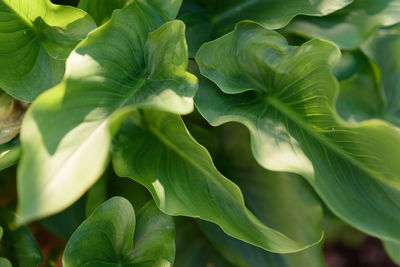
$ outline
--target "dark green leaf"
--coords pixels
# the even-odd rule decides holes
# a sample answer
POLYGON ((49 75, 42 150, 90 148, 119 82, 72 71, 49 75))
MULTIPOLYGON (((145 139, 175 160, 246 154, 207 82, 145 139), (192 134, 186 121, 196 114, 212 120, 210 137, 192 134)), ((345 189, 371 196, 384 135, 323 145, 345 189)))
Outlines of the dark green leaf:
POLYGON ((193 108, 193 96, 197 87, 197 78, 186 72, 187 62, 187 50, 184 34, 184 24, 179 21, 171 21, 162 25, 173 11, 170 7, 177 6, 179 0, 173 1, 163 10, 161 4, 157 5, 150 1, 134 1, 123 9, 114 12, 114 16, 104 25, 91 33, 71 54, 67 61, 67 72, 62 83, 40 96, 29 109, 24 120, 21 133, 21 141, 24 152, 19 165, 18 174, 19 205, 18 212, 21 216, 21 222, 26 222, 53 214, 69 206, 94 184, 104 171, 108 163, 111 137, 117 130, 120 122, 126 114, 138 107, 164 110, 176 113, 190 113, 193 108))
POLYGON ((34 238, 27 227, 23 226, 16 228, 13 224, 15 220, 15 215, 11 212, 5 209, 0 207, 0 224, 3 229, 3 236, 1 240, 0 251, 0 255, 8 258, 14 266, 37 266, 43 259, 39 248, 34 238))
POLYGON ((125 199, 121 197, 115 197, 110 199, 97 208, 89 218, 83 222, 75 232, 69 241, 66 247, 63 258, 63 263, 65 267, 88 266, 98 267, 103 266, 170 266, 173 264, 175 251, 174 242, 175 229, 173 219, 161 213, 153 203, 149 203, 140 210, 137 216, 137 224, 135 230, 135 216, 134 211, 130 203, 125 199))
POLYGON ((93 18, 98 26, 103 24, 110 19, 112 12, 116 9, 120 9, 122 8, 130 2, 133 2, 129 0, 80 0, 78 7, 89 13, 93 18))
POLYGON ((271 170, 293 172, 304 176, 334 213, 347 222, 368 233, 385 239, 400 240, 400 215, 399 211, 400 165, 397 160, 400 153, 400 130, 380 120, 372 120, 357 124, 347 124, 338 117, 334 108, 334 102, 337 94, 338 84, 331 71, 340 56, 339 50, 333 44, 320 40, 312 40, 299 47, 288 46, 283 37, 254 23, 244 22, 238 24, 235 31, 215 41, 203 45, 196 56, 201 72, 219 86, 221 91, 207 81, 201 83, 201 89, 196 96, 196 104, 204 117, 215 126, 230 121, 236 121, 248 126, 251 135, 253 155, 263 167, 271 170))
POLYGON ((19 138, 16 138, 10 142, 0 145, 0 170, 6 169, 7 168, 17 163, 21 153, 21 148, 19 138))
POLYGON ((0 10, 1 14, 0 25, 0 87, 9 94, 21 100, 32 101, 43 91, 57 84, 63 76, 65 68, 65 60, 73 48, 86 36, 88 32, 95 28, 95 24, 91 17, 85 12, 74 7, 54 5, 48 0, 0 0, 0 10))

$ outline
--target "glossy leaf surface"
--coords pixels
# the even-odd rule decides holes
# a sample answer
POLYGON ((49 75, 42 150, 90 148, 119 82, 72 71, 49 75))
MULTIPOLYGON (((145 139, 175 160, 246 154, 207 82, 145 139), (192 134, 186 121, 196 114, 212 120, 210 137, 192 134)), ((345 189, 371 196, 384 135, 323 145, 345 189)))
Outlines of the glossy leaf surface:
MULTIPOLYGON (((127 122, 121 129, 116 138, 113 154, 114 169, 119 176, 132 178, 147 187, 159 208, 167 214, 176 216, 181 215, 200 218, 216 223, 229 235, 267 250, 277 252, 292 252, 304 249, 306 245, 293 241, 279 232, 265 226, 246 209, 240 189, 233 183, 220 174, 215 168, 207 151, 193 139, 178 116, 166 113, 156 112, 141 112, 127 122)), ((305 243, 309 245, 318 241, 320 237, 305 243)))
POLYGON ((174 243, 175 230, 172 218, 160 212, 155 205, 151 202, 144 206, 139 212, 135 221, 135 214, 130 202, 121 197, 115 197, 110 199, 97 208, 88 219, 84 221, 74 233, 67 244, 63 258, 64 267, 87 266, 137 266, 141 267, 150 266, 172 266, 174 259, 175 250, 174 243))
POLYGON ((380 27, 393 25, 400 22, 400 0, 354 0, 354 2, 346 7, 330 15, 319 18, 307 17, 302 17, 296 20, 289 26, 288 30, 307 36, 321 38, 334 42, 344 49, 352 49, 359 46, 376 30, 380 27))
POLYGON ((19 212, 22 223, 44 217, 62 210, 78 199, 103 173, 108 163, 111 135, 117 131, 119 123, 127 113, 137 107, 159 109, 177 113, 189 113, 193 108, 192 97, 196 89, 197 78, 186 72, 187 62, 187 52, 184 34, 184 24, 179 21, 168 22, 160 27, 169 17, 172 12, 171 6, 164 10, 152 1, 136 1, 123 9, 116 11, 112 19, 104 25, 91 33, 72 53, 67 61, 67 72, 63 82, 39 97, 33 104, 26 115, 22 128, 21 141, 24 152, 18 170, 19 212))
POLYGON ((253 154, 259 163, 267 169, 297 173, 305 177, 329 207, 341 218, 347 222, 370 234, 393 240, 400 240, 398 228, 400 224, 399 206, 395 199, 399 198, 400 166, 397 161, 400 147, 400 130, 382 121, 376 120, 367 121, 359 124, 347 124, 340 120, 333 107, 338 88, 337 82, 331 72, 340 55, 339 50, 333 44, 320 40, 312 40, 299 47, 288 46, 283 37, 254 23, 245 22, 238 24, 235 31, 217 40, 204 45, 199 51, 196 57, 201 73, 217 84, 221 91, 211 83, 206 81, 201 83, 201 88, 196 96, 196 103, 203 116, 215 126, 230 121, 237 121, 247 126, 251 132, 253 154))
POLYGON ((74 47, 91 31, 95 28, 95 24, 91 17, 85 12, 76 8, 51 4, 50 0, 0 0, 0 7, 1 16, 0 23, 0 87, 9 94, 21 100, 32 101, 43 91, 55 85, 62 79, 65 68, 65 60, 74 47))

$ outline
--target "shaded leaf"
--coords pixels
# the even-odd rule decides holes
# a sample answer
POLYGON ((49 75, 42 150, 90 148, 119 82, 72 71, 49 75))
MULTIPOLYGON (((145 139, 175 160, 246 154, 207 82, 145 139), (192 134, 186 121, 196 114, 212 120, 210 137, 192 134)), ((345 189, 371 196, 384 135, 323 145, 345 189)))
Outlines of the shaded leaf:
POLYGON ((12 139, 19 134, 20 128, 25 111, 26 107, 20 102, 14 99, 10 96, 3 92, 0 92, 0 144, 8 143, 12 139))
POLYGON ((16 228, 13 224, 15 220, 15 215, 11 212, 5 209, 0 207, 0 224, 3 229, 3 236, 1 240, 1 255, 7 257, 11 262, 14 266, 37 266, 43 259, 39 247, 34 238, 27 227, 23 226, 16 228))
POLYGON ((297 0, 287 0, 283 2, 276 0, 218 0, 214 1, 204 0, 184 0, 181 13, 186 15, 180 17, 188 26, 189 51, 195 53, 202 43, 213 39, 228 31, 232 30, 234 25, 241 20, 253 20, 265 26, 270 29, 278 29, 283 27, 289 23, 295 16, 302 14, 310 16, 323 16, 342 8, 351 3, 354 0, 323 0, 319 1, 297 0))
POLYGON ((120 9, 122 8, 130 2, 133 2, 129 0, 80 0, 79 3, 78 7, 83 10, 90 14, 95 21, 97 25, 101 25, 103 24, 111 18, 112 12, 116 9, 120 9))
POLYGON ((30 108, 25 117, 21 133, 22 148, 25 152, 22 156, 18 171, 19 211, 21 222, 26 222, 53 214, 69 206, 94 184, 104 171, 108 163, 111 137, 117 130, 120 122, 128 112, 138 107, 166 110, 175 113, 189 113, 193 108, 192 98, 197 86, 197 78, 186 72, 187 62, 187 52, 184 34, 184 24, 179 21, 168 22, 161 26, 168 18, 171 6, 164 10, 159 6, 151 5, 152 1, 135 1, 131 5, 115 12, 111 20, 90 34, 71 54, 67 61, 67 71, 63 82, 39 97, 30 108))
MULTIPOLYGON (((267 250, 277 252, 292 252, 302 250, 308 246, 294 241, 282 234, 264 225, 246 209, 240 189, 216 170, 207 151, 192 138, 179 116, 155 111, 142 111, 125 123, 117 135, 113 149, 113 163, 116 173, 123 177, 129 177, 142 184, 150 191, 158 207, 164 212, 170 215, 181 215, 199 218, 216 223, 229 235, 267 250)), ((316 238, 306 244, 315 243, 320 237, 316 238)))
POLYGON ((383 26, 389 26, 400 22, 400 0, 354 0, 354 2, 346 7, 330 15, 322 17, 300 17, 291 23, 287 29, 289 31, 295 32, 302 35, 321 38, 331 41, 335 43, 344 49, 351 49, 360 46, 374 31, 383 26))
POLYGON ((43 91, 57 84, 62 78, 65 68, 65 60, 71 51, 91 30, 95 28, 95 24, 90 16, 85 12, 76 8, 51 4, 50 0, 0 0, 0 11, 2 15, 0 22, 0 87, 12 96, 25 101, 32 101, 43 91))
POLYGON ((208 81, 202 81, 201 88, 196 96, 196 104, 204 117, 214 126, 230 121, 237 121, 249 128, 252 141, 252 151, 259 164, 270 170, 292 172, 304 176, 331 210, 339 217, 354 226, 372 235, 391 240, 400 240, 399 191, 400 166, 397 161, 400 147, 400 130, 380 120, 372 120, 357 124, 347 124, 340 120, 333 106, 338 88, 337 82, 331 72, 340 55, 339 50, 333 44, 320 40, 312 40, 299 47, 288 46, 283 37, 254 23, 244 22, 238 24, 235 31, 217 40, 202 46, 196 57, 201 73, 217 84, 221 91, 208 81))
POLYGON ((108 266, 112 265, 135 266, 169 266, 173 264, 175 250, 174 243, 175 230, 172 218, 161 213, 153 203, 149 203, 140 210, 135 221, 134 209, 127 200, 121 197, 113 197, 98 207, 88 219, 84 221, 74 233, 68 243, 65 250, 63 258, 63 263, 65 267, 74 266, 108 266), (156 265, 161 263, 165 265, 156 265))
POLYGON ((174 266, 179 267, 185 267, 189 266, 194 267, 203 267, 207 266, 224 267, 229 267, 234 266, 227 261, 214 247, 212 243, 208 240, 199 228, 196 221, 182 217, 175 217, 176 229, 176 256, 174 266))
MULTIPOLYGON (((320 237, 322 230, 322 208, 318 198, 307 183, 300 177, 292 174, 272 172, 264 169, 254 160, 250 149, 248 132, 243 126, 235 124, 227 124, 218 129, 223 151, 217 165, 222 172, 232 179, 242 190, 247 207, 264 223, 286 234, 293 239, 306 243, 312 242, 320 237)), ((240 241, 228 237, 216 227, 208 223, 201 223, 201 228, 212 242, 231 263, 237 266, 275 266, 279 267, 288 266, 325 266, 322 251, 322 243, 300 252, 287 254, 280 254, 270 253, 240 241)))
POLYGON ((16 138, 10 142, 0 145, 0 170, 6 169, 7 168, 17 163, 21 153, 21 148, 19 138, 16 138))

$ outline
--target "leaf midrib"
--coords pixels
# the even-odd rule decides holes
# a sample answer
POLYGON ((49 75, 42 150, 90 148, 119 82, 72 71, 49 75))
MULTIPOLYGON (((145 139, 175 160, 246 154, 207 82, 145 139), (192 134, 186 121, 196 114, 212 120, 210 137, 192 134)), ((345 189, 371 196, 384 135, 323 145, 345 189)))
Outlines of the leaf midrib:
POLYGON ((269 96, 264 98, 268 103, 291 120, 291 121, 300 126, 301 130, 302 129, 317 140, 326 147, 341 157, 348 161, 354 166, 358 168, 367 174, 371 177, 378 181, 387 183, 392 184, 397 188, 399 187, 399 183, 394 182, 394 184, 373 172, 366 167, 355 159, 348 155, 346 151, 338 147, 327 138, 323 135, 319 134, 310 127, 308 123, 304 121, 304 119, 291 109, 285 105, 282 101, 273 96, 269 96))
POLYGON ((59 175, 58 174, 63 172, 63 170, 70 160, 71 161, 74 157, 74 156, 86 147, 86 143, 94 137, 98 132, 101 129, 109 122, 109 118, 118 110, 125 106, 138 91, 142 87, 146 81, 145 78, 141 78, 135 86, 128 92, 127 97, 122 99, 122 101, 117 104, 114 108, 108 115, 107 117, 103 118, 104 121, 96 127, 92 133, 83 141, 76 150, 72 152, 59 168, 56 168, 55 173, 47 177, 54 177, 47 183, 42 192, 38 198, 39 200, 43 198, 53 182, 57 182, 55 178, 59 175))

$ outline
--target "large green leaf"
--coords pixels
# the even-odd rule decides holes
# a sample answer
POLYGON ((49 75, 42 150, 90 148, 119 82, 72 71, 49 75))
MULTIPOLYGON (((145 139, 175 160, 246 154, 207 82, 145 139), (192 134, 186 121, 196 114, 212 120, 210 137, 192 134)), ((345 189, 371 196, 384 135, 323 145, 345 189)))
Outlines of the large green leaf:
POLYGON ((235 24, 242 20, 248 19, 256 21, 271 29, 276 29, 281 28, 288 24, 295 16, 302 14, 312 16, 323 16, 342 8, 354 0, 322 0, 318 1, 300 0, 287 0, 283 1, 275 0, 218 0, 214 1, 204 0, 185 0, 183 4, 181 13, 185 15, 181 17, 188 25, 188 36, 190 51, 195 52, 203 42, 209 41, 232 29, 235 24))
POLYGON ((63 258, 64 267, 89 266, 97 267, 104 266, 136 266, 140 267, 155 266, 172 266, 174 260, 175 250, 174 242, 175 232, 174 223, 172 218, 160 212, 155 205, 151 202, 144 206, 137 215, 136 222, 134 211, 129 201, 121 197, 115 197, 110 199, 97 208, 88 219, 84 221, 74 233, 68 243, 65 250, 63 258))
MULTIPOLYGON (((132 178, 147 187, 159 208, 164 212, 170 215, 181 215, 200 218, 216 223, 228 234, 234 237, 273 252, 292 252, 302 250, 307 246, 293 241, 279 232, 265 226, 245 207, 243 197, 239 188, 233 183, 220 174, 215 168, 207 151, 194 140, 185 127, 179 116, 157 111, 142 111, 126 122, 117 135, 113 152, 113 162, 116 173, 120 176, 132 178)), ((319 240, 319 235, 312 240, 308 240, 307 244, 312 244, 319 240)))
POLYGON ((130 2, 132 2, 132 0, 80 0, 78 7, 84 10, 90 14, 93 18, 95 21, 97 25, 101 25, 105 23, 105 22, 111 18, 112 12, 116 9, 120 9, 122 8, 130 2))
MULTIPOLYGON (((28 227, 24 226, 17 228, 12 224, 15 220, 15 215, 11 212, 5 209, 0 207, 0 225, 4 232, 1 240, 0 249, 0 256, 4 256, 15 266, 37 266, 43 259, 41 254, 40 249, 34 238, 30 232, 28 227)), ((0 257, 0 267, 2 263, 7 261, 1 261, 0 257)))
POLYGON ((190 113, 193 108, 193 96, 197 86, 197 78, 186 72, 187 62, 187 50, 184 35, 184 24, 179 21, 168 22, 161 26, 173 12, 170 5, 165 10, 154 1, 138 0, 121 10, 116 11, 111 20, 90 34, 71 54, 67 61, 67 71, 62 83, 41 95, 30 108, 25 117, 21 133, 21 140, 23 151, 18 171, 19 212, 22 223, 50 215, 64 209, 78 199, 101 175, 107 166, 111 139, 111 135, 116 132, 119 123, 127 113, 137 107, 159 109, 177 113, 190 113))
POLYGON ((400 204, 399 200, 400 170, 398 159, 400 152, 400 130, 380 120, 372 120, 357 124, 351 124, 340 121, 333 106, 339 85, 331 72, 332 67, 337 61, 340 54, 336 46, 321 40, 312 40, 299 47, 288 46, 284 38, 275 32, 270 31, 255 23, 245 22, 237 24, 236 30, 217 40, 202 46, 196 57, 201 73, 217 84, 221 90, 204 80, 196 97, 196 103, 202 115, 215 126, 230 121, 237 121, 247 126, 251 134, 253 155, 261 165, 269 170, 293 172, 305 177, 325 202, 340 218, 366 232, 390 240, 400 240, 400 204))
POLYGON ((96 25, 90 16, 85 12, 74 7, 54 5, 48 0, 0 0, 0 87, 14 97, 27 101, 32 101, 43 91, 57 84, 62 78, 65 68, 65 60, 71 51, 96 25))
POLYGON ((330 15, 318 18, 314 17, 300 17, 294 21, 289 25, 288 30, 307 36, 322 38, 334 42, 342 48, 347 49, 351 49, 357 47, 363 43, 374 31, 382 26, 389 26, 400 22, 400 0, 355 0, 352 4, 330 15))
MULTIPOLYGON (((235 182, 242 190, 247 207, 264 223, 284 233, 296 240, 306 243, 314 242, 322 233, 322 208, 318 198, 304 179, 293 174, 272 172, 264 169, 254 160, 250 150, 248 133, 245 127, 235 124, 227 124, 218 129, 222 148, 221 157, 217 162, 218 168, 235 182)), ((289 266, 310 266, 325 266, 322 251, 322 243, 300 252, 287 254, 270 253, 240 241, 228 237, 216 227, 208 223, 200 223, 208 238, 231 263, 237 266, 259 267, 266 266, 274 266, 278 267, 289 266)))

